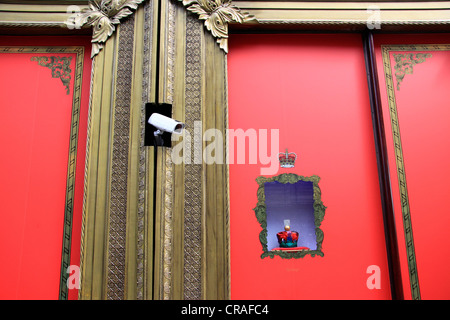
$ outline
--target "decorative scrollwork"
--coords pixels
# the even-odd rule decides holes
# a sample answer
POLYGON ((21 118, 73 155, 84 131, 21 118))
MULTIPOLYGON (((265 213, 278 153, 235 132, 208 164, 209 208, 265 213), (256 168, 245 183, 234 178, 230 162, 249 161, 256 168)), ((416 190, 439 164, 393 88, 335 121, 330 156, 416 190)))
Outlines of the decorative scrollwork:
POLYGON ((85 9, 74 17, 74 24, 79 27, 86 25, 92 26, 93 28, 92 48, 91 57, 92 58, 99 53, 107 39, 112 35, 115 30, 115 25, 119 24, 121 19, 132 14, 131 9, 136 9, 143 0, 89 0, 89 7, 85 9))
POLYGON ((217 42, 221 48, 227 53, 228 51, 228 23, 233 22, 242 23, 255 20, 255 17, 247 13, 240 12, 240 9, 233 5, 231 0, 178 0, 182 1, 183 5, 190 11, 199 15, 199 20, 205 20, 205 26, 217 40, 217 42))
POLYGON ((33 56, 30 61, 37 61, 39 65, 51 69, 53 79, 54 78, 59 78, 65 87, 66 89, 66 94, 69 95, 70 93, 70 87, 69 87, 71 79, 71 71, 70 64, 73 57, 45 56, 33 56))
POLYGON ((395 71, 395 75, 397 82, 397 90, 400 90, 400 84, 403 80, 406 74, 413 74, 413 67, 417 64, 425 62, 426 58, 430 58, 432 55, 429 53, 413 53, 395 54, 394 52, 393 56, 395 61, 395 65, 394 67, 395 71))

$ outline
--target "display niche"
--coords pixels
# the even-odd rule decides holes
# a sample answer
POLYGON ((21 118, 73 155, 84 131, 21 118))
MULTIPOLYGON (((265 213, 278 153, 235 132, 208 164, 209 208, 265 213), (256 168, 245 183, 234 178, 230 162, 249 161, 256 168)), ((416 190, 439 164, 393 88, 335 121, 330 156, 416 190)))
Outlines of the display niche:
POLYGON ((321 191, 318 184, 321 179, 317 176, 305 177, 290 173, 287 173, 272 177, 259 176, 256 180, 259 185, 257 193, 258 199, 257 205, 254 209, 256 217, 262 228, 259 236, 263 251, 261 258, 279 256, 286 259, 295 258, 301 258, 307 255, 316 256, 314 255, 324 256, 322 249, 324 234, 320 227, 324 217, 326 208, 321 200, 321 191))

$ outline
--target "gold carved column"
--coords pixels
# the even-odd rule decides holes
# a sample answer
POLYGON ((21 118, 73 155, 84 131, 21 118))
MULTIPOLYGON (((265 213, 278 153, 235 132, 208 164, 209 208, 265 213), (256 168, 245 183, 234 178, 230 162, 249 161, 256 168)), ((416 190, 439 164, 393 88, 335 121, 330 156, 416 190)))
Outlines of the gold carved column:
MULTIPOLYGON (((122 15, 120 10, 108 11, 120 16, 120 23, 111 23, 114 29, 108 37, 96 37, 95 22, 93 39, 100 40, 93 56, 93 69, 89 120, 83 219, 81 281, 80 299, 229 299, 228 171, 226 164, 208 164, 204 161, 194 161, 194 156, 202 158, 206 144, 215 143, 226 154, 224 143, 204 141, 203 134, 209 128, 217 129, 224 134, 227 126, 226 57, 223 45, 217 42, 196 13, 188 11, 180 1, 165 1, 149 0, 129 7, 130 14, 122 15), (155 154, 152 146, 144 146, 145 106, 147 102, 168 103, 173 105, 173 117, 184 122, 192 139, 183 138, 172 144, 184 143, 185 150, 191 150, 191 161, 172 162, 172 148, 160 147, 155 154)), ((97 7, 84 10, 84 17, 93 16, 97 7)))

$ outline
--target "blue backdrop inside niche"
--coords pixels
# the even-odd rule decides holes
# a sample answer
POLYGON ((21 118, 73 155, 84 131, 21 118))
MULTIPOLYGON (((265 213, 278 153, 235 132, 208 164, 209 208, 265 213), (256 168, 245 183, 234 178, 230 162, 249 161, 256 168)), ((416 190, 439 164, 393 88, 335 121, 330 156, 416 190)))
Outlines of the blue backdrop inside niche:
POLYGON ((264 186, 265 192, 265 199, 267 219, 268 247, 269 251, 279 246, 276 235, 279 231, 284 231, 284 220, 289 219, 290 221, 291 231, 295 231, 299 232, 298 247, 302 246, 307 247, 311 250, 317 250, 317 245, 315 231, 314 215, 313 182, 299 181, 293 184, 289 183, 284 184, 277 181, 273 182, 266 182, 264 186))

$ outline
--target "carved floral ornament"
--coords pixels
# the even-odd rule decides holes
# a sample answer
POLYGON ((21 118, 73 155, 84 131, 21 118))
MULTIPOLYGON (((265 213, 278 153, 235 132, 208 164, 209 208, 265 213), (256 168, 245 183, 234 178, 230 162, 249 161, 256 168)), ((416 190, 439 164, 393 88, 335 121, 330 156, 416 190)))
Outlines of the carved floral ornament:
MULTIPOLYGON (((72 17, 70 23, 78 28, 86 25, 93 26, 92 51, 91 56, 92 58, 99 53, 107 39, 112 35, 115 30, 115 25, 119 24, 121 19, 130 15, 144 0, 89 0, 89 7, 72 17)), ((236 6, 232 5, 231 0, 179 0, 188 10, 199 15, 199 19, 205 21, 204 24, 207 29, 216 39, 221 49, 228 53, 228 23, 233 22, 242 23, 256 19, 253 16, 242 12, 236 6)))
POLYGON ((70 91, 71 72, 70 64, 73 57, 69 57, 49 56, 51 57, 43 56, 33 56, 30 61, 37 61, 40 66, 46 67, 51 70, 52 78, 59 78, 65 87, 66 89, 66 94, 69 95, 70 91))
POLYGON ((85 9, 80 13, 76 14, 74 18, 73 17, 75 26, 80 27, 87 25, 92 26, 93 28, 92 48, 91 57, 92 58, 99 53, 107 39, 112 35, 115 30, 115 25, 120 24, 120 19, 132 14, 131 9, 136 9, 137 7, 143 0, 89 0, 89 7, 85 9))

